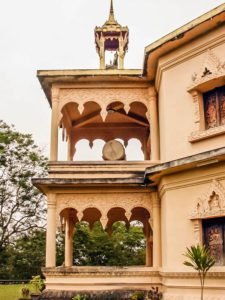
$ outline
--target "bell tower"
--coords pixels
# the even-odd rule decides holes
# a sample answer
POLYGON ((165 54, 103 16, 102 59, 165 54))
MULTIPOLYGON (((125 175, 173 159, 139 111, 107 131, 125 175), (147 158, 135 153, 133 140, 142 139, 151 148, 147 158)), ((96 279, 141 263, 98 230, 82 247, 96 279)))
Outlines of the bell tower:
MULTIPOLYGON (((57 294, 62 292, 66 295, 65 299, 70 299, 74 296, 89 291, 89 294, 116 293, 133 293, 136 289, 145 291, 154 283, 160 285, 159 270, 161 263, 160 199, 157 191, 146 186, 145 177, 145 171, 147 167, 157 165, 159 161, 159 134, 157 104, 157 95, 154 85, 144 76, 143 70, 124 69, 124 58, 128 48, 128 41, 129 31, 127 27, 123 27, 115 20, 112 0, 109 17, 103 26, 95 28, 95 36, 96 46, 100 59, 100 69, 40 70, 37 75, 51 108, 50 160, 48 166, 48 177, 33 179, 33 183, 46 195, 48 207, 47 212, 46 265, 43 269, 46 279, 46 289, 41 300, 52 299, 60 299, 57 294), (124 268, 113 266, 81 266, 77 264, 76 256, 79 250, 73 242, 77 231, 77 225, 85 221, 90 230, 97 221, 103 229, 109 236, 113 235, 113 224, 118 221, 122 222, 128 231, 133 222, 140 222, 143 229, 145 248, 145 263, 141 266, 132 266, 124 268), (94 151, 95 144, 100 140, 102 144, 100 156, 96 161, 89 158, 81 162, 77 153, 81 151, 94 151), (56 259, 57 255, 56 238, 59 234, 64 242, 64 261, 61 265, 56 259), (113 63, 106 65, 105 51, 111 51, 115 54, 113 63), (138 154, 135 160, 130 159, 130 152, 138 154), (63 154, 61 146, 65 146, 63 154)), ((120 299, 115 297, 109 299, 120 299)))
POLYGON ((95 28, 95 37, 96 49, 99 56, 100 62, 100 69, 124 69, 124 61, 125 55, 128 49, 129 37, 129 30, 127 26, 121 26, 115 19, 113 4, 113 0, 111 0, 110 10, 108 19, 103 26, 95 28), (105 57, 106 55, 106 51, 110 51, 114 53, 114 57, 110 64, 106 65, 105 57))

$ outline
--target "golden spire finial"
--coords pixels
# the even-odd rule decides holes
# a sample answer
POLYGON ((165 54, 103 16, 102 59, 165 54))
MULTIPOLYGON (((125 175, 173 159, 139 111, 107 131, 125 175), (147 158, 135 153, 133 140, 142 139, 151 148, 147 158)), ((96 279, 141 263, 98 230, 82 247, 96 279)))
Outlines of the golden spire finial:
POLYGON ((111 0, 110 11, 109 18, 109 22, 115 22, 114 11, 113 4, 113 0, 111 0))

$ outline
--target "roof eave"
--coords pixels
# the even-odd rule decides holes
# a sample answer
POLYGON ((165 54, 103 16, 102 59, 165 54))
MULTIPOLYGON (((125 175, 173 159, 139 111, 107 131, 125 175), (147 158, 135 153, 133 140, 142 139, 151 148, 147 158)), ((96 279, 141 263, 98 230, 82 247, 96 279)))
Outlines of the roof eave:
POLYGON ((105 80, 109 81, 117 78, 120 82, 124 77, 124 80, 132 80, 136 78, 141 81, 144 81, 142 69, 134 69, 112 70, 88 69, 77 69, 73 70, 37 70, 37 76, 39 81, 44 92, 51 107, 51 90, 52 84, 74 83, 76 82, 78 83, 87 82, 87 80, 93 81, 94 79, 99 78, 99 81, 105 80))
POLYGON ((145 51, 143 71, 143 75, 146 75, 149 80, 154 80, 154 75, 155 77, 157 63, 159 58, 164 55, 174 50, 190 41, 211 30, 219 26, 225 22, 225 4, 223 4, 197 18, 183 26, 165 36, 149 45, 145 47, 145 51), (153 55, 154 53, 154 59, 151 59, 153 55))
POLYGON ((145 174, 145 182, 153 186, 158 184, 163 176, 175 174, 180 172, 189 171, 198 168, 198 169, 206 167, 218 165, 220 163, 224 164, 225 158, 225 147, 211 150, 186 157, 156 165, 157 166, 152 166, 146 169, 145 174))

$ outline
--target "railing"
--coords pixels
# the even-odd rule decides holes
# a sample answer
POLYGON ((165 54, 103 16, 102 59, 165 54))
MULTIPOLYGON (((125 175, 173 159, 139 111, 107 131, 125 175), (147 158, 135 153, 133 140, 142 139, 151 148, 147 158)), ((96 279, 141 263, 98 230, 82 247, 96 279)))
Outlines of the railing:
POLYGON ((0 285, 7 285, 22 284, 26 284, 30 282, 30 281, 29 279, 21 280, 1 280, 0 278, 0 285))

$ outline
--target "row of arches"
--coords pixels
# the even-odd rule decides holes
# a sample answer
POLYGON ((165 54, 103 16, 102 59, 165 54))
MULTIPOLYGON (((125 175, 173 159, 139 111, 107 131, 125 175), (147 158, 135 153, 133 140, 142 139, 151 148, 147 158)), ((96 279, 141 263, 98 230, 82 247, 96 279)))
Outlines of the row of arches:
POLYGON ((114 207, 109 210, 105 216, 98 208, 94 207, 89 207, 85 209, 81 212, 74 208, 69 207, 64 209, 60 212, 60 222, 63 229, 65 226, 65 220, 68 219, 75 225, 77 222, 84 221, 88 223, 91 229, 96 221, 101 222, 103 227, 110 232, 113 224, 118 221, 123 221, 129 228, 129 223, 135 221, 140 221, 143 225, 144 231, 146 235, 150 232, 151 228, 150 227, 151 220, 150 219, 150 215, 149 211, 145 208, 141 207, 135 207, 129 212, 124 209, 125 208, 119 207, 114 207))
POLYGON ((153 233, 151 224, 150 220, 151 218, 149 211, 145 208, 141 207, 135 207, 128 213, 124 208, 120 207, 112 207, 104 217, 99 208, 93 207, 86 208, 81 214, 76 208, 69 207, 64 209, 60 213, 60 228, 61 233, 65 235, 65 266, 69 267, 73 266, 74 262, 73 253, 77 250, 73 248, 74 244, 73 241, 76 234, 76 225, 85 222, 89 227, 91 231, 96 223, 101 224, 103 229, 111 237, 113 233, 113 227, 115 223, 122 222, 126 227, 128 231, 131 226, 137 225, 140 229, 140 224, 143 231, 145 241, 146 249, 146 266, 152 266, 152 255, 153 257, 152 249, 153 233))
POLYGON ((148 124, 149 114, 147 107, 144 103, 136 101, 133 102, 111 101, 109 103, 90 101, 85 102, 73 100, 75 101, 72 101, 60 104, 59 109, 59 117, 58 122, 60 123, 63 117, 67 115, 74 123, 74 125, 80 125, 84 123, 82 122, 88 123, 88 119, 93 119, 98 118, 98 120, 103 121, 110 122, 114 113, 116 112, 121 115, 127 115, 127 117, 132 119, 137 118, 142 118, 138 121, 144 125, 148 124), (85 116, 85 120, 80 120, 78 119, 85 116))
POLYGON ((137 160, 149 159, 150 153, 149 139, 150 131, 149 121, 147 107, 141 102, 124 103, 119 101, 111 102, 103 108, 96 102, 90 101, 83 104, 82 103, 70 102, 62 106, 58 120, 59 129, 57 130, 61 137, 58 137, 58 144, 60 161, 63 153, 66 153, 67 160, 101 160, 101 151, 103 147, 101 141, 107 142, 111 140, 119 139, 129 151, 126 159, 137 160), (80 159, 74 156, 80 151, 83 155, 84 151, 90 159, 80 159), (101 150, 97 150, 98 155, 94 151, 96 147, 101 147, 101 150), (133 155, 135 159, 131 159, 133 155), (87 145, 89 142, 89 148, 87 145))
POLYGON ((63 89, 55 88, 52 93, 52 111, 51 134, 51 140, 50 161, 58 161, 58 134, 59 128, 62 128, 63 138, 67 143, 68 148, 67 155, 67 161, 73 160, 75 144, 82 139, 86 139, 92 141, 99 139, 106 141, 118 138, 122 139, 126 143, 129 139, 136 138, 141 142, 145 160, 159 160, 159 135, 157 105, 157 99, 155 89, 131 88, 101 88, 96 88, 67 88, 63 89))

